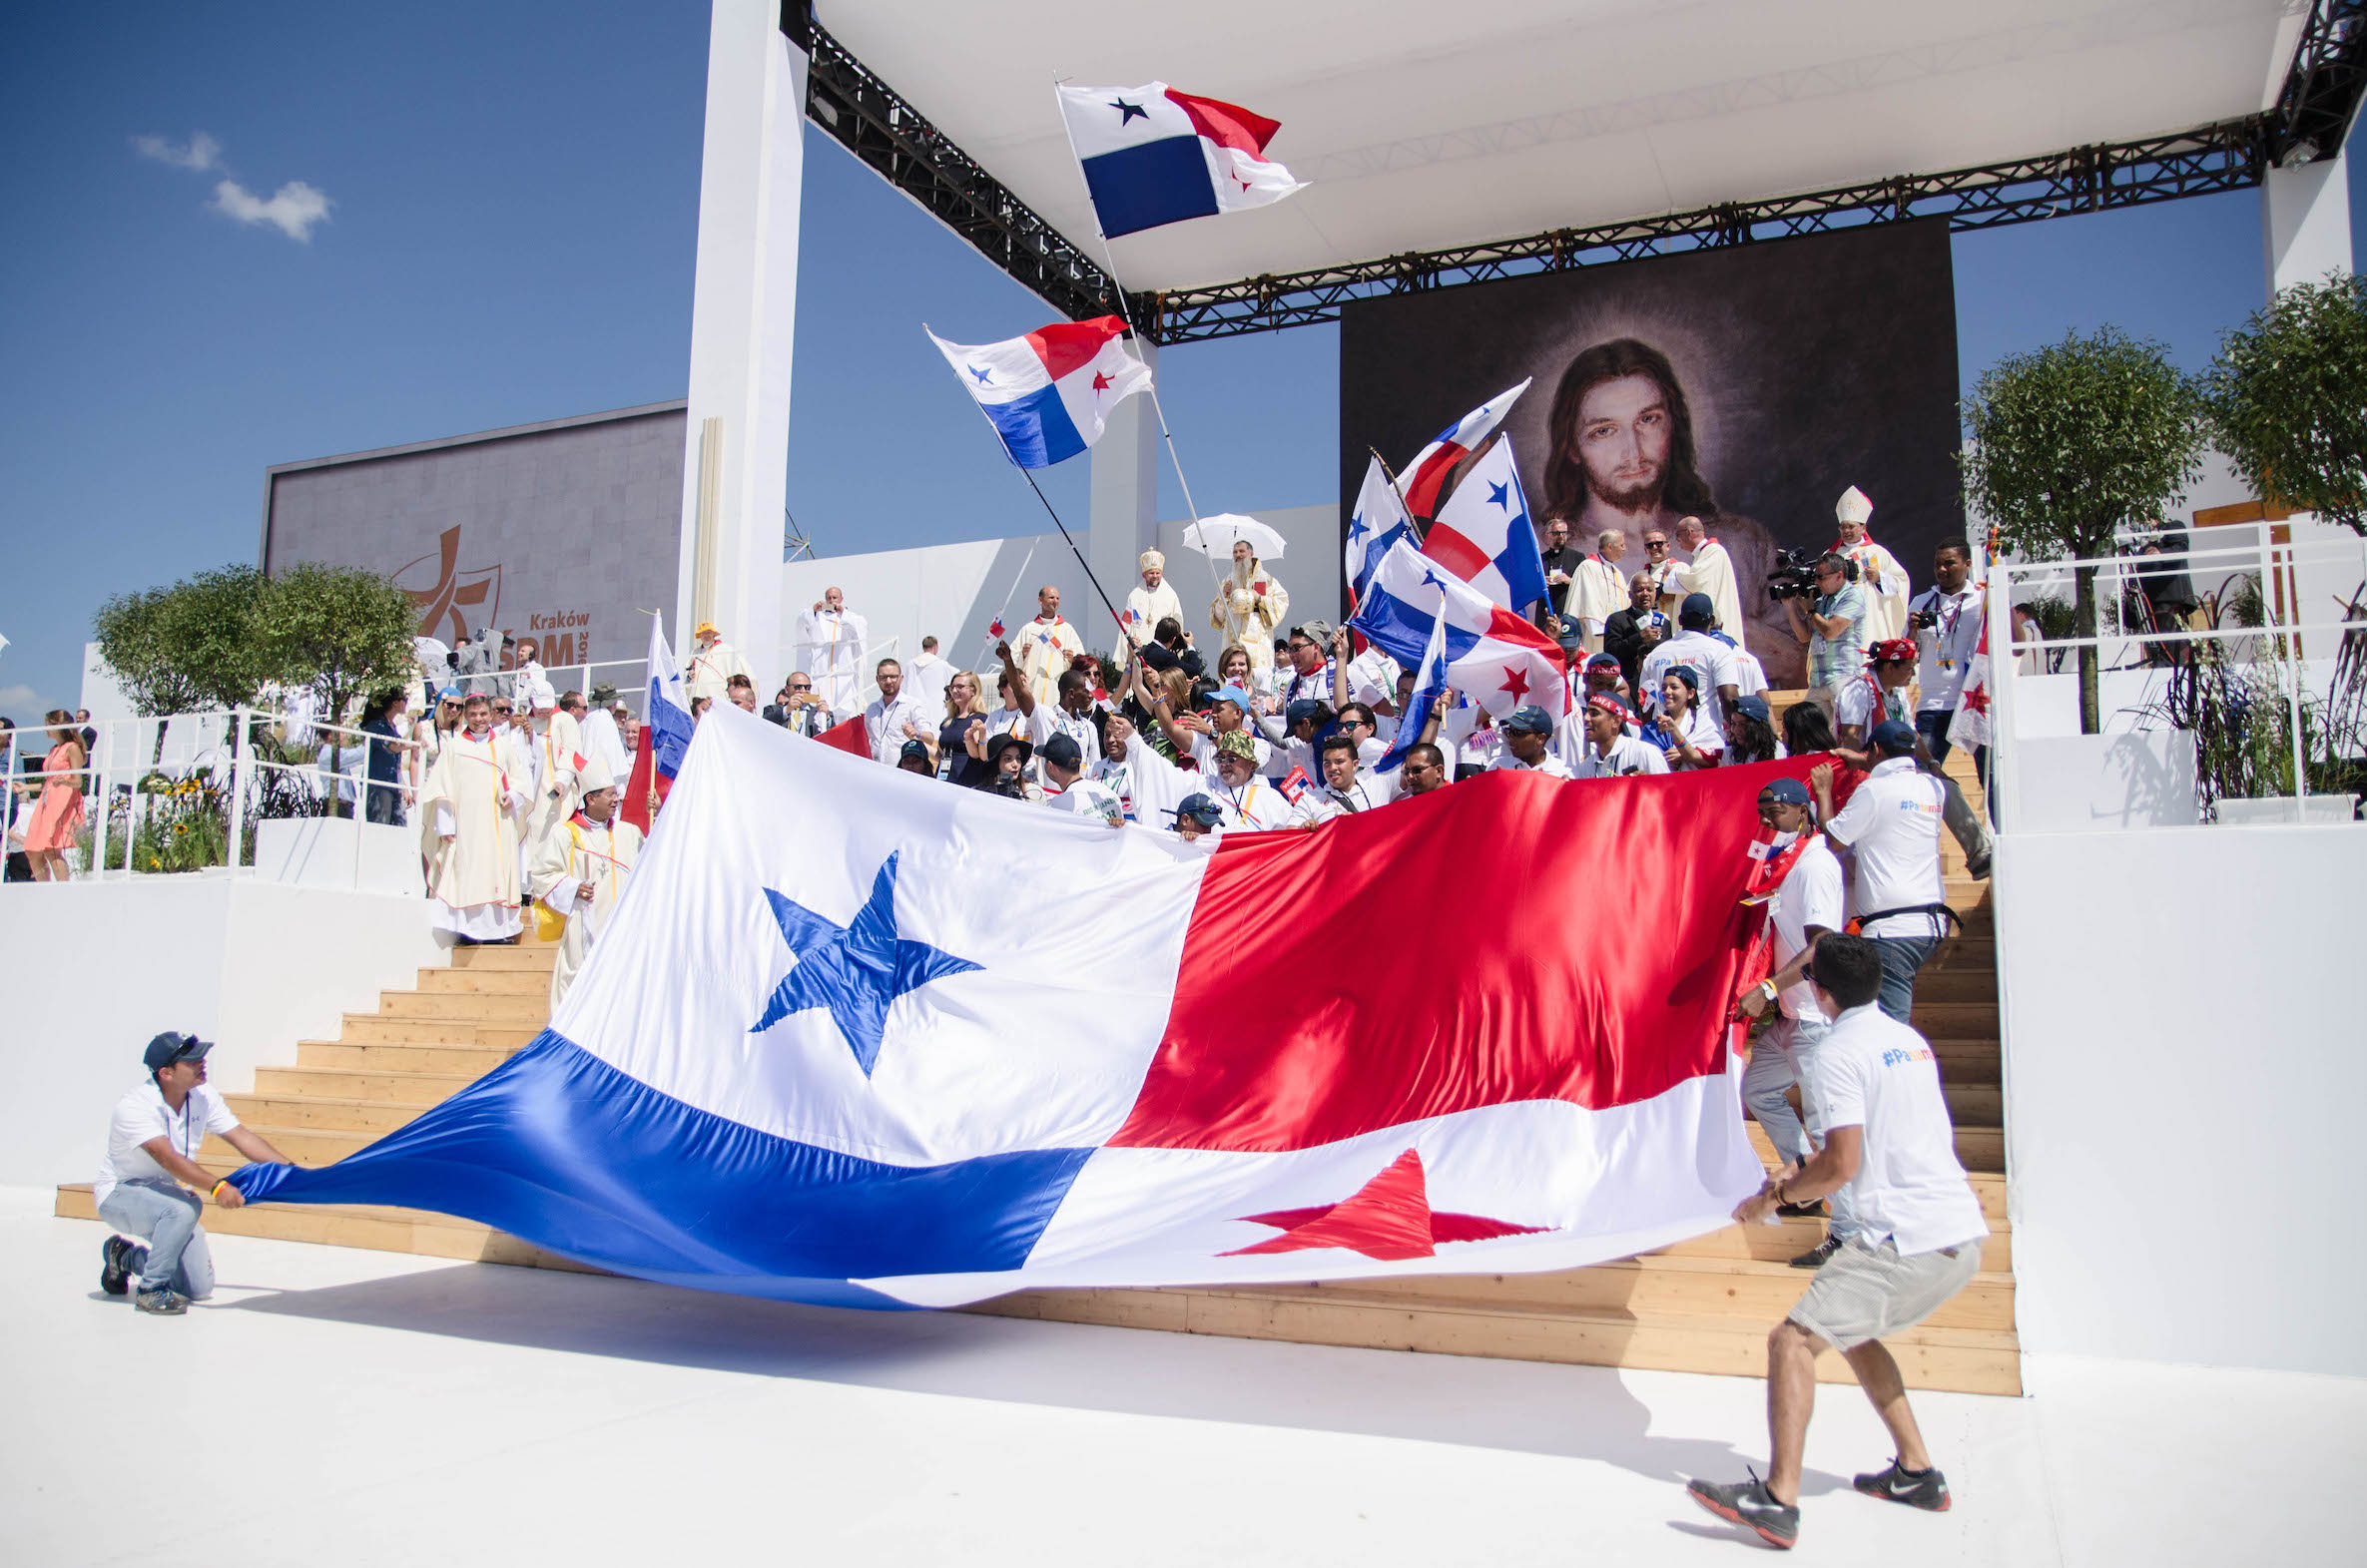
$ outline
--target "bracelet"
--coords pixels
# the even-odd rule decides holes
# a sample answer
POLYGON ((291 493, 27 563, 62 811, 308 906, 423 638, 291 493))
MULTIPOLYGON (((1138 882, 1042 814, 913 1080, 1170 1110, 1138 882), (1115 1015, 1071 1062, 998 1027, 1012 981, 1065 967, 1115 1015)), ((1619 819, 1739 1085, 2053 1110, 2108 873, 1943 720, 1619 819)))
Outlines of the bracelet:
POLYGON ((209 1198, 218 1199, 220 1191, 224 1186, 229 1185, 227 1177, 219 1180, 209 1192, 209 1198))

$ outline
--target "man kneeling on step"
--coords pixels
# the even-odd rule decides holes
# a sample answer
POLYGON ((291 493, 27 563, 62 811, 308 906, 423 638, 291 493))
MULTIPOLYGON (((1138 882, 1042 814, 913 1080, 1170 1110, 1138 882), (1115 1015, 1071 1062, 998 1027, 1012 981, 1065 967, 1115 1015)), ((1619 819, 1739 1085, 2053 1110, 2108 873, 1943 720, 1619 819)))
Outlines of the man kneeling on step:
POLYGON ((1989 1230, 1956 1152, 1935 1056, 1923 1038, 1876 1006, 1883 979, 1881 956, 1868 939, 1826 934, 1816 945, 1807 974, 1820 1009, 1833 1021, 1815 1064, 1827 1124, 1823 1146, 1803 1168, 1781 1170, 1733 1212, 1738 1225, 1761 1224, 1781 1205, 1811 1202, 1850 1186, 1859 1229, 1816 1273, 1805 1296, 1768 1338, 1770 1465, 1766 1478, 1728 1484, 1692 1480, 1687 1488, 1699 1505, 1782 1549, 1796 1544, 1802 1451, 1815 1397, 1815 1358, 1828 1345, 1842 1352, 1897 1446, 1891 1466, 1854 1478, 1861 1493, 1933 1511, 1948 1510, 1951 1496, 1922 1439, 1896 1361, 1880 1340, 1923 1322, 1973 1280, 1989 1230))
POLYGON ((137 1276, 136 1307, 143 1312, 168 1315, 184 1313, 190 1301, 209 1298, 215 1283, 208 1242, 199 1222, 206 1192, 225 1210, 244 1205, 238 1188, 211 1175, 195 1162, 207 1134, 218 1134, 251 1162, 287 1162, 271 1143, 245 1127, 206 1083, 209 1042, 170 1031, 154 1036, 145 1051, 147 1082, 126 1092, 113 1109, 105 1157, 93 1193, 100 1217, 118 1232, 103 1244, 102 1290, 110 1296, 124 1296, 137 1276))

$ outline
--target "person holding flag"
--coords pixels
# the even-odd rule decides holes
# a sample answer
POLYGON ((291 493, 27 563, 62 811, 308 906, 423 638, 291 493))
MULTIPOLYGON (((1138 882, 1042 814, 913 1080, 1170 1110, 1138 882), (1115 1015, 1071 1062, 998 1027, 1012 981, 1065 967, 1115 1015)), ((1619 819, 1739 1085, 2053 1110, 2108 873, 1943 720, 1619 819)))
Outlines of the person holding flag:
POLYGON ((512 769, 516 760, 503 735, 492 728, 492 700, 483 693, 471 693, 463 706, 463 731, 443 746, 428 774, 419 807, 428 837, 428 885, 432 922, 462 945, 510 942, 520 933, 520 845, 529 807, 528 781, 512 769))
POLYGON ((538 845, 530 880, 538 900, 565 921, 552 977, 551 1004, 556 1008, 586 961, 590 948, 613 912, 644 841, 641 830, 619 818, 617 784, 602 760, 588 757, 574 780, 580 794, 574 811, 538 845))

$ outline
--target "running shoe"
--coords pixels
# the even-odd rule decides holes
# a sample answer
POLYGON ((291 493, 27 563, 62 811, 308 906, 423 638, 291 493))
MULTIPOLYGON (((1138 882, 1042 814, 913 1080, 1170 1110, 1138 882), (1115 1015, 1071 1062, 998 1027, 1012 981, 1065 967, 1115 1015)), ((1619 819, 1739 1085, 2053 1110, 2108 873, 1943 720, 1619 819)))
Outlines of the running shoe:
POLYGON ((1820 1269, 1838 1250, 1842 1244, 1841 1238, 1828 1234, 1825 1240, 1809 1251, 1790 1260, 1790 1266, 1797 1269, 1813 1270, 1820 1269))
POLYGON ((1919 1473, 1907 1471, 1897 1458, 1881 1472, 1856 1475, 1852 1481, 1857 1490, 1868 1495, 1935 1512, 1949 1511, 1951 1498, 1943 1473, 1935 1466, 1919 1473))
POLYGON ((103 1244, 103 1265, 100 1283, 102 1291, 107 1295, 119 1297, 127 1295, 132 1272, 131 1256, 136 1250, 133 1243, 119 1236, 111 1236, 103 1244))
POLYGON ((1748 1472, 1751 1478, 1745 1483, 1718 1484, 1696 1479, 1688 1482, 1687 1491, 1702 1508, 1727 1521, 1753 1530, 1771 1546, 1789 1550, 1797 1543, 1799 1508, 1775 1501, 1755 1472, 1748 1472))
POLYGON ((135 1296, 135 1305, 137 1311, 158 1315, 179 1315, 186 1312, 189 1303, 187 1298, 169 1289, 161 1289, 153 1292, 143 1291, 135 1296))

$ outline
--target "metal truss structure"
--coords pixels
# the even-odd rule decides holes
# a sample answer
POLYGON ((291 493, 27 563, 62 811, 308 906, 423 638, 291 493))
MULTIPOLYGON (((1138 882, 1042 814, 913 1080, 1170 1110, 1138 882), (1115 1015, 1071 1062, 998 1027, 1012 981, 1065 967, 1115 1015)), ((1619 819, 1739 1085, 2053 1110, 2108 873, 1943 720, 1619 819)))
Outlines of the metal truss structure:
MULTIPOLYGON (((2340 148, 2367 84, 2367 0, 2314 0, 2277 106, 2265 113, 2178 133, 1934 174, 1900 176, 1816 193, 1716 205, 1702 209, 1202 287, 1133 294, 1131 315, 1151 340, 1166 345, 1337 320, 1350 301, 1888 223, 1944 219, 1954 231, 1975 230, 2256 187, 2271 168, 2312 161, 2340 148)), ((808 116, 819 126, 1017 279, 1073 318, 1116 312, 1118 291, 1107 274, 830 37, 800 0, 787 0, 784 31, 794 7, 812 46, 808 116)))

